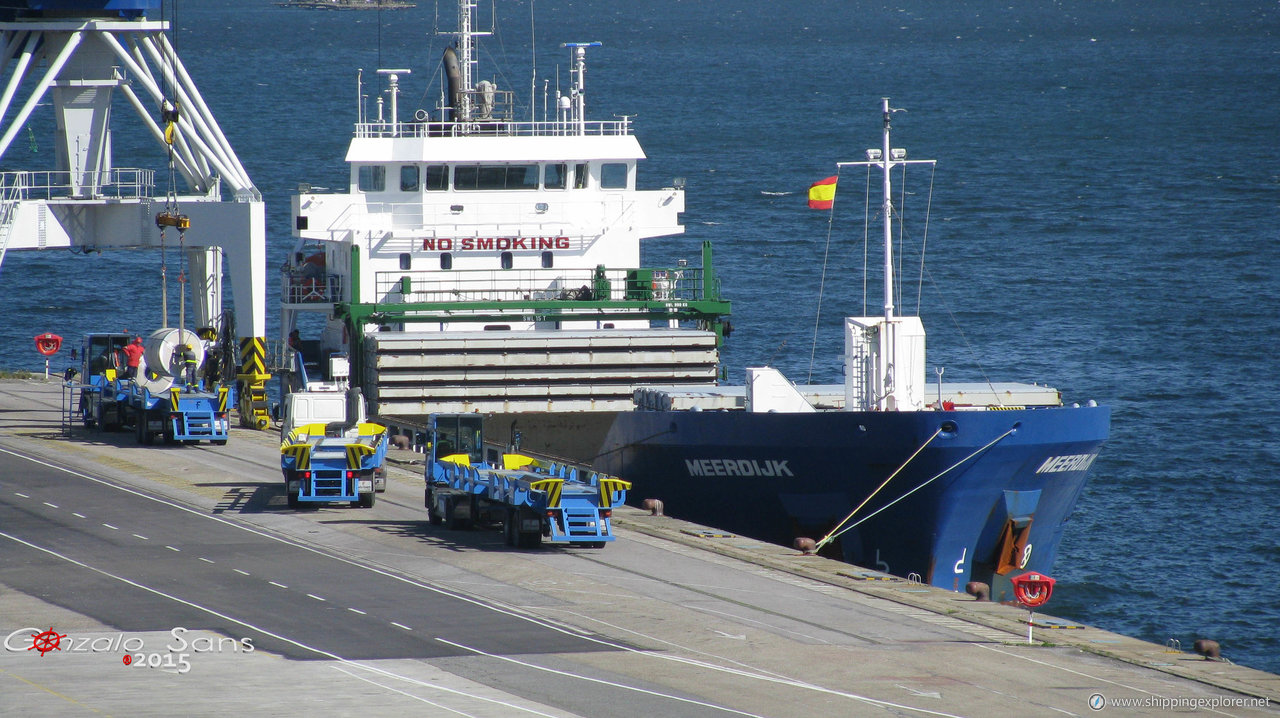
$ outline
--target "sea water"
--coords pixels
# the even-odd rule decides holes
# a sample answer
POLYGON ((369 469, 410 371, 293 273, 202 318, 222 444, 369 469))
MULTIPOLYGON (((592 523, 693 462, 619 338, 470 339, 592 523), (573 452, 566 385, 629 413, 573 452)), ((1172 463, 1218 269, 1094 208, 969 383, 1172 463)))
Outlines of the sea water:
MULTIPOLYGON (((1058 584, 1049 612, 1160 643, 1212 637, 1233 661, 1280 672, 1280 477, 1277 353, 1280 343, 1280 140, 1280 7, 1273 2, 1070 0, 1035 3, 813 0, 801 3, 680 1, 528 0, 500 7, 497 36, 482 42, 481 76, 537 100, 569 85, 566 42, 601 41, 588 55, 587 108, 595 120, 630 115, 649 158, 640 168, 643 188, 687 182, 686 235, 644 242, 646 265, 698 260, 701 241, 712 240, 724 294, 734 302, 733 329, 723 355, 728 380, 739 384, 745 366, 771 363, 797 382, 840 382, 840 316, 883 311, 879 288, 863 286, 863 266, 880 262, 874 248, 864 257, 865 174, 845 169, 833 214, 806 209, 805 189, 880 142, 880 97, 891 97, 895 145, 940 164, 908 172, 900 311, 921 313, 929 332, 927 361, 950 381, 1028 381, 1057 386, 1067 402, 1097 401, 1114 407, 1112 433, 1066 533, 1054 571, 1058 584)), ((291 247, 289 198, 299 184, 345 188, 344 154, 356 110, 356 68, 364 68, 367 94, 379 92, 376 67, 404 67, 401 115, 437 105, 442 36, 455 25, 453 5, 420 0, 415 10, 343 13, 281 8, 266 0, 165 3, 176 22, 175 45, 268 205, 269 298, 278 296, 278 267, 291 247)), ((152 251, 78 254, 52 251, 9 253, 0 269, 0 369, 43 369, 31 337, 49 330, 75 341, 84 331, 149 330, 160 324, 160 254, 152 251)), ((0 161, 4 170, 50 168, 52 120, 47 109, 0 161)), ((116 165, 164 168, 164 156, 128 126, 130 108, 117 103, 116 165)), ((163 256, 171 284, 182 266, 176 250, 163 256)), ((170 284, 171 323, 177 316, 176 288, 170 284)))

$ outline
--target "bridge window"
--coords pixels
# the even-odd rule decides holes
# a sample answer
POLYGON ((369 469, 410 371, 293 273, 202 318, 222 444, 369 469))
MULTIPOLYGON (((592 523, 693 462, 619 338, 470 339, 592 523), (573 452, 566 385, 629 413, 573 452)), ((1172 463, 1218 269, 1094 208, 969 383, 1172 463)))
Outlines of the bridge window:
POLYGON ((501 268, 504 269, 511 269, 513 266, 513 252, 505 251, 500 254, 501 268))
POLYGON ((400 190, 403 192, 417 192, 419 189, 419 168, 415 165, 403 165, 400 169, 400 190))
POLYGON ((488 190, 537 189, 539 177, 539 166, 535 164, 512 164, 502 165, 459 166, 454 169, 454 186, 456 190, 488 190))
POLYGON ((381 166, 367 165, 358 167, 358 189, 362 192, 380 192, 385 191, 385 167, 381 166))
POLYGON ((426 168, 425 183, 425 189, 428 191, 443 191, 448 189, 448 166, 444 165, 431 165, 426 168))
POLYGON ((548 251, 541 252, 541 268, 552 268, 554 263, 554 256, 552 252, 548 251))
POLYGON ((563 164, 548 164, 544 166, 544 175, 543 184, 545 189, 565 189, 567 176, 567 165, 563 164))
POLYGON ((443 270, 448 270, 452 269, 452 255, 448 252, 442 252, 440 255, 440 268, 443 270))
POLYGON ((412 263, 412 255, 409 253, 399 253, 399 266, 401 270, 410 270, 412 263))
POLYGON ((627 189, 627 165, 624 163, 605 163, 601 165, 601 175, 600 179, 601 187, 605 189, 627 189))
POLYGON ((581 163, 574 166, 574 189, 585 189, 588 185, 589 173, 587 163, 581 163))

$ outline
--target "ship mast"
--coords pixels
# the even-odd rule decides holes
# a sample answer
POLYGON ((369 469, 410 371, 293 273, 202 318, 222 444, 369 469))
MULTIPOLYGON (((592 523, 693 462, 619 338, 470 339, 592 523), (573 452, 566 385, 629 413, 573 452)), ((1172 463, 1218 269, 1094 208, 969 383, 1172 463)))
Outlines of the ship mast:
POLYGON ((459 118, 465 121, 471 120, 473 115, 473 92, 474 88, 473 75, 473 67, 476 63, 475 54, 476 38, 490 36, 491 32, 473 30, 473 22, 476 3, 471 0, 460 0, 458 6, 458 30, 456 34, 456 43, 459 60, 461 100, 462 107, 457 108, 459 118))
MULTIPOLYGON (((905 149, 891 147, 891 114, 899 110, 891 109, 887 97, 882 99, 883 130, 881 147, 866 150, 867 161, 838 163, 839 167, 859 166, 880 168, 882 172, 883 258, 883 318, 848 319, 864 328, 866 339, 875 336, 874 360, 863 368, 868 372, 858 392, 851 391, 848 398, 858 397, 858 402, 847 401, 851 407, 855 404, 865 409, 892 410, 912 407, 919 403, 915 398, 918 391, 913 385, 923 382, 913 379, 918 372, 917 364, 923 361, 923 329, 916 318, 901 318, 896 316, 894 291, 895 267, 893 252, 893 207, 891 174, 895 167, 913 164, 934 164, 935 160, 907 160, 905 149), (909 337, 900 347, 900 325, 909 319, 911 326, 906 330, 909 337)), ((846 370, 846 377, 853 377, 853 366, 846 370)))
POLYGON ((884 222, 884 314, 887 327, 891 327, 894 314, 894 299, 893 284, 894 268, 892 244, 892 224, 893 210, 892 203, 891 170, 894 165, 893 159, 905 159, 905 150, 897 150, 898 158, 894 157, 895 152, 890 146, 891 113, 888 97, 882 99, 883 125, 883 136, 881 153, 883 173, 883 195, 882 210, 884 222))

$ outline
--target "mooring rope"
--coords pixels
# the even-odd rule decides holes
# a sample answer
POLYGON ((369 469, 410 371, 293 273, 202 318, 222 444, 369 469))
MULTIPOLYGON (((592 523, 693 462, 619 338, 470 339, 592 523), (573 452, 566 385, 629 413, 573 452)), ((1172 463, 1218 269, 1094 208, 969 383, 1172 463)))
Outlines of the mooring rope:
POLYGON ((814 548, 815 552, 839 535, 837 531, 859 511, 873 498, 926 448, 942 431, 941 427, 922 444, 868 496, 831 530, 828 535, 819 541, 814 548))
MULTIPOLYGON (((984 452, 1015 431, 1016 427, 1010 429, 986 444, 929 479, 880 508, 850 525, 838 530, 834 530, 821 540, 814 548, 815 552, 825 544, 867 521, 955 469, 979 454, 984 452)), ((841 522, 841 526, 852 517, 866 502, 865 501, 841 522)), ((924 448, 923 444, 908 460, 908 464, 924 448)), ((940 428, 929 441, 940 433, 940 428)), ((904 463, 895 474, 907 465, 904 463)))

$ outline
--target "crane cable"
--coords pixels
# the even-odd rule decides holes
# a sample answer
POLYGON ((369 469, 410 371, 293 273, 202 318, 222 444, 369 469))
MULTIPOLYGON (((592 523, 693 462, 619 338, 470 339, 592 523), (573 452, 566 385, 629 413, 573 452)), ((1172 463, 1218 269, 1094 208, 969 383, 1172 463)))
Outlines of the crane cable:
MULTIPOLYGON (((185 285, 187 281, 185 269, 185 232, 190 226, 189 218, 180 212, 176 190, 176 165, 173 145, 177 138, 181 110, 176 100, 169 99, 173 94, 171 86, 175 62, 172 48, 166 59, 167 67, 160 68, 164 87, 164 98, 161 102, 160 113, 161 120, 164 124, 163 139, 167 146, 168 166, 168 183, 164 210, 156 215, 156 224, 160 231, 160 242, 162 254, 161 276, 162 284, 162 327, 168 328, 167 287, 167 267, 165 247, 165 227, 175 227, 179 232, 180 266, 178 279, 180 299, 179 330, 185 331, 185 285)), ((162 2, 161 12, 163 25, 164 6, 162 2)), ((169 43, 170 48, 175 47, 172 38, 169 43)))

